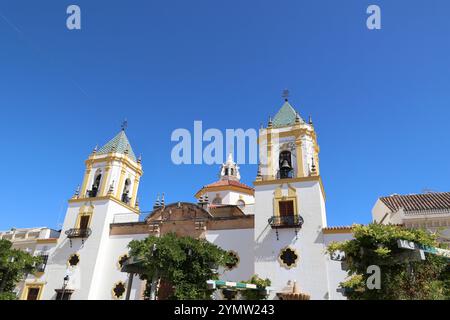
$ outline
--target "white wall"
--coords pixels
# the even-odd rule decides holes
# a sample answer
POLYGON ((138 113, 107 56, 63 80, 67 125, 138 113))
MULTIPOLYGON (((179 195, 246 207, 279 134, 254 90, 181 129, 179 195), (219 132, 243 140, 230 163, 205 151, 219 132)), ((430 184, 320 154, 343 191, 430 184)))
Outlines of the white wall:
POLYGON ((296 280, 302 292, 310 295, 312 299, 328 299, 328 286, 325 250, 322 229, 326 224, 325 217, 325 208, 319 182, 299 182, 291 184, 296 189, 300 215, 304 218, 304 224, 296 239, 295 228, 283 229, 278 229, 279 239, 277 241, 276 232, 268 223, 268 219, 274 215, 273 203, 274 199, 274 190, 283 182, 279 180, 279 184, 256 186, 255 227, 255 271, 261 278, 270 278, 275 292, 283 291, 289 280, 296 280), (289 269, 284 268, 278 261, 280 251, 287 246, 293 247, 300 256, 296 267, 289 269))
POLYGON ((220 247, 225 250, 231 250, 237 252, 240 261, 236 269, 228 270, 218 270, 221 274, 220 279, 228 281, 234 281, 238 282, 248 280, 254 275, 254 250, 253 229, 237 229, 235 230, 207 230, 206 239, 210 242, 220 247))
MULTIPOLYGON (((341 294, 343 293, 337 291, 341 282, 345 281, 347 277, 347 271, 342 270, 342 266, 340 261, 334 261, 330 259, 330 255, 328 254, 326 255, 327 267, 328 280, 329 292, 329 299, 334 300, 344 300, 347 298, 341 294)), ((350 233, 340 234, 324 234, 325 247, 327 247, 330 243, 335 242, 341 242, 351 240, 354 236, 350 233)))

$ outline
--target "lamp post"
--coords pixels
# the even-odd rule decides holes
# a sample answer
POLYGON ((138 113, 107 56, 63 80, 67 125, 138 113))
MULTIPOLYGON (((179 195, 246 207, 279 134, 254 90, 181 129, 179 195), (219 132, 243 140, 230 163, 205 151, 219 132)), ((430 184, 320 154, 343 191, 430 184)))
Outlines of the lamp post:
POLYGON ((63 284, 61 296, 61 300, 64 300, 64 296, 66 288, 68 284, 70 277, 69 279, 69 275, 66 275, 63 280, 63 284))

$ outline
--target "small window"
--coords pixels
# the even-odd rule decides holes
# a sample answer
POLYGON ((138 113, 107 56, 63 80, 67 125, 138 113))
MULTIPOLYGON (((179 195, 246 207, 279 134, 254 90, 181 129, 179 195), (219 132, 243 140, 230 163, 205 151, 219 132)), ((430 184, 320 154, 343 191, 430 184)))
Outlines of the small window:
POLYGON ((113 294, 113 296, 117 299, 121 299, 123 296, 126 290, 125 285, 124 283, 120 281, 121 282, 116 283, 112 290, 113 294))
POLYGON ((79 255, 78 254, 74 254, 72 255, 71 255, 68 261, 69 266, 73 267, 78 265, 80 261, 79 255))
POLYGON ((280 253, 279 259, 280 259, 281 264, 287 268, 292 268, 296 266, 298 259, 298 254, 292 249, 288 247, 288 248, 283 249, 280 253))
POLYGON ((242 200, 238 200, 237 202, 237 206, 242 210, 244 209, 246 205, 244 201, 242 200))
POLYGON ((79 229, 84 230, 86 230, 89 226, 90 216, 88 215, 84 215, 80 217, 80 222, 79 229))
POLYGON ((27 300, 38 300, 39 295, 40 291, 40 288, 28 288, 27 295, 26 301, 27 300))
POLYGON ((290 200, 291 201, 279 201, 279 213, 281 217, 289 216, 293 216, 294 214, 294 201, 290 200))
POLYGON ((239 263, 240 259, 237 253, 238 252, 232 251, 228 251, 228 254, 230 258, 230 262, 229 262, 225 265, 228 270, 231 270, 237 267, 239 263))

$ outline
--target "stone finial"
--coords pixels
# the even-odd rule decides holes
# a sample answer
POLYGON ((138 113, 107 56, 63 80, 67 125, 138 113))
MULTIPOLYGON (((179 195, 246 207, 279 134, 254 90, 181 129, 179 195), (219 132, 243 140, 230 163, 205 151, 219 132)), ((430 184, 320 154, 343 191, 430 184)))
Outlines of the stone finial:
POLYGON ((268 128, 272 128, 273 126, 272 117, 269 117, 268 128))
POLYGON ((80 195, 80 185, 78 185, 73 197, 71 198, 74 199, 78 199, 80 195))
POLYGON ((298 124, 301 122, 300 119, 300 117, 298 113, 296 111, 296 114, 295 123, 298 124))
POLYGON ((165 206, 165 194, 163 193, 162 192, 161 201, 160 205, 163 207, 165 206))
POLYGON ((309 117, 309 121, 308 121, 310 125, 313 125, 312 117, 311 114, 309 117))
POLYGON ((142 155, 140 154, 137 161, 139 164, 142 163, 142 155))
POLYGON ((154 205, 154 209, 159 208, 161 206, 160 201, 160 196, 158 193, 156 201, 154 205))
POLYGON ((97 153, 98 149, 98 145, 96 145, 93 150, 92 153, 95 154, 97 153))

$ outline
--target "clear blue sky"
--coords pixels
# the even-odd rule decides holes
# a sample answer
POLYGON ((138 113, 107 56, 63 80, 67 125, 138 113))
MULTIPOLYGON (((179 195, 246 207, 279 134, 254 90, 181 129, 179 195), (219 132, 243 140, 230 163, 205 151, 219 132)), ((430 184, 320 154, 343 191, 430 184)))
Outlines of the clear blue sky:
MULTIPOLYGON (((291 102, 304 118, 313 115, 321 150, 321 171, 327 196, 328 221, 331 226, 370 221, 372 207, 379 196, 395 193, 415 193, 427 189, 449 191, 450 46, 450 1, 319 0, 313 1, 236 0, 106 1, 39 1, 3 0, 0 4, 0 105, 2 112, 0 130, 1 148, 0 167, 2 172, 0 228, 46 226, 57 228, 62 221, 67 202, 82 179, 85 160, 96 144, 104 144, 119 131, 122 119, 129 118, 128 134, 135 152, 143 155, 144 175, 140 188, 141 205, 145 211, 150 209, 158 192, 165 192, 167 201, 193 200, 193 194, 203 185, 216 179, 218 166, 175 166, 170 162, 171 132, 177 128, 192 128, 194 120, 202 120, 206 128, 257 128, 282 106, 281 92, 285 87, 291 90, 291 102), (365 27, 366 9, 369 4, 379 4, 382 10, 382 31, 370 31, 365 27), (82 31, 68 31, 65 25, 67 5, 77 3, 82 9, 82 31)), ((242 166, 243 181, 250 184, 255 177, 256 167, 242 166)))

